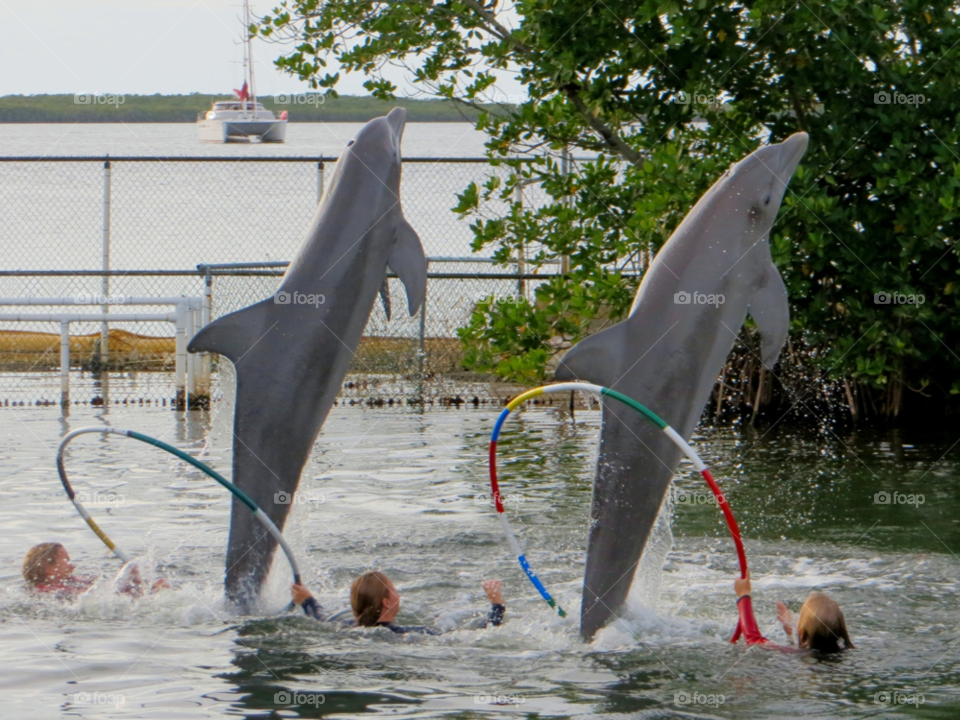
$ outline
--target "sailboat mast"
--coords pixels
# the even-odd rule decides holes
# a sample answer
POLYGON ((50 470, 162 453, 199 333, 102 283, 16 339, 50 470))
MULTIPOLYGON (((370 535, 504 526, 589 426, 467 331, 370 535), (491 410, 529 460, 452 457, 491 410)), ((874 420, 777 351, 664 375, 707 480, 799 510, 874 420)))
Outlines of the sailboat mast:
POLYGON ((257 98, 254 83, 254 76, 252 46, 252 38, 249 30, 251 23, 249 0, 244 0, 244 27, 245 49, 246 80, 249 82, 249 95, 253 104, 251 109, 256 110, 257 98))

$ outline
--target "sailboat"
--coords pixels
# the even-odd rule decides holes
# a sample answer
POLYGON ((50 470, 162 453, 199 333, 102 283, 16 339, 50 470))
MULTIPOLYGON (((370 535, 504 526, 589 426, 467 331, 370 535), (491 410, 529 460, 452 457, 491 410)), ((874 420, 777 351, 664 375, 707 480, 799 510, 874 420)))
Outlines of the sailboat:
POLYGON ((251 20, 249 0, 244 0, 244 81, 240 90, 234 90, 235 100, 214 102, 210 110, 198 116, 198 137, 201 142, 213 142, 218 143, 255 141, 277 143, 284 143, 288 116, 287 111, 282 111, 278 116, 258 102, 255 91, 250 29, 251 20))

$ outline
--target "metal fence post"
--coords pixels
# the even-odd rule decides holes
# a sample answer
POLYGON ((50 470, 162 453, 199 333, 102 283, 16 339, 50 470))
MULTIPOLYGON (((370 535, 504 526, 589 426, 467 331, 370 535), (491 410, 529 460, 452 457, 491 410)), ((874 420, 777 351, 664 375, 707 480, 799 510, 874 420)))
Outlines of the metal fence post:
MULTIPOLYGON (((526 299, 526 282, 524 278, 525 270, 526 266, 525 261, 525 248, 522 240, 518 247, 517 253, 518 283, 518 296, 526 299)), ((516 181, 514 195, 514 202, 519 205, 521 211, 523 207, 523 182, 521 162, 519 156, 515 177, 516 181)))
MULTIPOLYGON (((562 151, 561 158, 561 173, 565 180, 569 177, 570 173, 571 158, 570 157, 569 148, 565 146, 562 151)), ((563 255, 561 258, 561 275, 569 275, 570 269, 570 255, 563 255)), ((573 195, 567 195, 564 199, 564 205, 570 209, 573 205, 573 195)))
POLYGON ((60 326, 61 331, 60 344, 60 353, 61 405, 65 407, 69 405, 69 387, 70 353, 69 322, 65 321, 61 321, 60 326))
MULTIPOLYGON (((198 401, 206 410, 210 408, 211 367, 212 362, 210 353, 205 352, 200 355, 200 368, 196 390, 198 401)), ((210 323, 212 319, 212 273, 208 266, 205 273, 200 328, 201 329, 210 323)))
POLYGON ((323 196, 324 188, 324 175, 325 169, 323 157, 321 154, 318 162, 317 169, 318 174, 317 177, 317 201, 319 203, 323 196))
MULTIPOLYGON (((111 212, 112 188, 112 172, 109 154, 104 161, 103 188, 102 248, 102 269, 104 273, 101 284, 102 310, 105 314, 109 312, 109 304, 107 299, 110 289, 110 281, 108 272, 110 268, 111 212)), ((102 365, 106 366, 109 356, 109 328, 107 322, 103 322, 101 328, 101 344, 100 353, 102 365)))
POLYGON ((181 410, 186 408, 186 375, 187 365, 186 348, 187 344, 186 333, 186 318, 187 310, 185 304, 182 303, 176 306, 175 343, 175 374, 176 394, 174 402, 174 409, 181 410))
MULTIPOLYGON (((425 320, 427 301, 427 292, 425 291, 420 310, 419 335, 418 369, 419 385, 420 383, 419 393, 422 400, 423 394, 424 366, 425 362, 425 320)), ((429 275, 429 259, 427 262, 427 272, 429 275)), ((428 280, 426 287, 427 291, 430 285, 428 280)))

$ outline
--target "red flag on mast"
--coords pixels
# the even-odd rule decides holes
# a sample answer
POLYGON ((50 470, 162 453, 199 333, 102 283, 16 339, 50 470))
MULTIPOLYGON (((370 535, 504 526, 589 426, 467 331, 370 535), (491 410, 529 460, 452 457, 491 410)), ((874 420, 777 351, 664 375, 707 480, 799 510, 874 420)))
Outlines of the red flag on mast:
POLYGON ((249 99, 248 83, 245 81, 241 89, 239 90, 234 89, 234 92, 237 96, 240 101, 245 101, 249 99))

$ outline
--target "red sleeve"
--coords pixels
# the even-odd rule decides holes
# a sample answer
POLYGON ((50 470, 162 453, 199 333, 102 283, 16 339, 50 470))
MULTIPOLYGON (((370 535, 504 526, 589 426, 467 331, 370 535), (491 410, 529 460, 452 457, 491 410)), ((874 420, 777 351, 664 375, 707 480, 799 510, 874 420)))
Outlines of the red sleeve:
POLYGON ((767 639, 763 637, 758 628, 753 612, 751 599, 748 594, 738 599, 737 603, 738 607, 739 619, 738 625, 731 642, 736 643, 742 633, 748 645, 766 643, 767 639))

